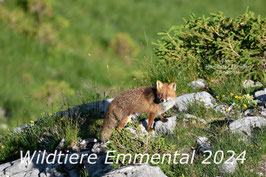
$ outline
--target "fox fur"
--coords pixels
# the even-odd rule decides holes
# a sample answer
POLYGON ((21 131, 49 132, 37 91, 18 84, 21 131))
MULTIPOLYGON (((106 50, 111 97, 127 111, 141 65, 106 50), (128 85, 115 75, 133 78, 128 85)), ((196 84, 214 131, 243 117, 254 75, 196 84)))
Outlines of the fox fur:
POLYGON ((101 141, 106 142, 112 135, 113 130, 116 128, 120 131, 130 120, 132 115, 137 114, 142 114, 149 113, 149 119, 147 129, 150 132, 152 123, 157 115, 161 118, 164 123, 168 121, 163 117, 163 113, 173 107, 176 103, 176 83, 162 83, 159 79, 156 83, 156 88, 150 87, 141 87, 134 89, 125 91, 119 94, 109 105, 105 116, 103 128, 101 134, 101 141))

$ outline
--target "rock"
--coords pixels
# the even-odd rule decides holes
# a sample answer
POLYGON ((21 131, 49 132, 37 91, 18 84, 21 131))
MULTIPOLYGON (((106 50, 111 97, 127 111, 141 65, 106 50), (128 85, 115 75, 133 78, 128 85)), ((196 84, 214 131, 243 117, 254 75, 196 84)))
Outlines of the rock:
POLYGON ((253 114, 252 115, 253 111, 252 109, 249 109, 245 111, 244 114, 246 116, 252 116, 253 114))
POLYGON ((196 141, 198 145, 197 152, 199 154, 204 154, 204 151, 208 150, 212 150, 212 149, 209 139, 205 137, 198 137, 196 141))
MULTIPOLYGON (((155 136, 155 135, 154 131, 148 132, 147 129, 148 120, 144 120, 140 122, 139 127, 136 128, 140 128, 140 130, 129 127, 126 127, 126 129, 127 129, 134 135, 129 138, 133 139, 136 139, 138 137, 142 137, 149 136, 149 138, 154 138, 155 136)), ((155 123, 153 121, 151 128, 154 127, 155 123)))
POLYGON ((39 169, 34 169, 31 171, 27 172, 27 174, 23 177, 34 177, 39 175, 40 173, 39 169))
POLYGON ((105 150, 107 149, 106 144, 100 143, 95 143, 92 149, 91 148, 91 152, 99 154, 99 153, 107 151, 105 150))
POLYGON ((254 128, 262 128, 266 126, 266 119, 262 117, 256 116, 252 117, 245 117, 234 121, 230 123, 229 128, 232 133, 238 133, 249 136, 250 137, 254 128))
POLYGON ((71 177, 80 177, 79 173, 75 170, 72 170, 68 172, 68 175, 71 177))
POLYGON ((26 129, 30 128, 33 124, 29 124, 31 123, 27 124, 26 124, 19 127, 14 128, 13 132, 14 131, 16 133, 21 133, 22 132, 26 129))
POLYGON ((188 109, 187 108, 188 104, 192 103, 196 101, 201 101, 206 107, 210 107, 209 108, 214 106, 215 100, 208 92, 204 91, 203 92, 191 93, 182 95, 177 97, 177 105, 180 111, 184 111, 188 109))
POLYGON ((223 114, 227 114, 226 110, 228 107, 224 105, 220 104, 216 104, 214 108, 215 111, 218 112, 222 113, 223 114))
POLYGON ((142 176, 149 177, 166 177, 166 175, 162 172, 160 168, 156 166, 151 166, 147 164, 143 164, 139 166, 136 166, 138 165, 122 167, 103 175, 102 177, 144 177, 142 176))
POLYGON ((63 170, 60 170, 61 168, 59 164, 56 164, 49 166, 44 169, 44 171, 47 177, 64 177, 64 175, 61 171, 63 170))
POLYGON ((87 162, 84 164, 87 172, 91 177, 97 176, 101 176, 105 173, 113 169, 114 168, 109 165, 110 164, 105 164, 105 160, 106 156, 99 156, 97 159, 95 164, 91 164, 87 162))
POLYGON ((207 123, 204 119, 200 119, 193 115, 189 114, 184 114, 185 119, 182 121, 188 121, 188 119, 192 119, 197 120, 204 124, 208 124, 207 123))
POLYGON ((100 101, 94 102, 89 103, 77 106, 65 111, 63 111, 56 113, 56 117, 60 117, 60 118, 64 116, 67 117, 72 117, 76 115, 80 115, 80 116, 93 113, 95 114, 99 114, 100 116, 104 116, 107 110, 108 106, 114 98, 109 99, 100 101))
POLYGON ((230 112, 233 108, 235 104, 234 102, 233 104, 228 107, 228 112, 230 112))
POLYGON ((128 129, 131 133, 135 135, 136 136, 132 136, 129 138, 135 139, 140 136, 144 137, 145 136, 149 134, 143 125, 141 123, 140 127, 140 131, 142 132, 140 132, 130 127, 126 127, 126 129, 128 129))
POLYGON ((265 90, 261 90, 257 91, 254 93, 256 101, 257 102, 259 106, 265 106, 266 104, 266 88, 263 89, 265 90))
POLYGON ((264 86, 259 82, 257 82, 255 83, 254 81, 250 80, 245 80, 243 83, 243 87, 246 88, 260 87, 264 86))
POLYGON ((184 117, 188 119, 199 119, 195 116, 190 114, 184 114, 184 117))
POLYGON ((80 147, 80 151, 83 151, 88 150, 88 147, 89 149, 92 145, 93 147, 93 144, 97 142, 97 139, 93 138, 86 138, 88 139, 84 139, 78 142, 78 146, 80 147), (89 146, 90 144, 90 147, 89 146))
POLYGON ((13 164, 10 162, 3 164, 0 165, 0 171, 4 171, 6 168, 11 166, 13 164))
POLYGON ((56 148, 56 150, 63 150, 64 149, 65 139, 63 138, 60 142, 56 148))
POLYGON ((155 125, 155 134, 159 135, 160 134, 166 135, 170 134, 174 134, 173 133, 176 127, 176 118, 177 120, 176 116, 172 116, 174 117, 170 117, 166 119, 169 121, 165 122, 160 121, 162 120, 156 122, 155 125))
POLYGON ((261 115, 266 117, 266 110, 262 110, 264 111, 260 112, 261 115))
POLYGON ((222 174, 233 174, 238 167, 238 166, 237 162, 235 158, 232 158, 231 160, 226 163, 226 162, 223 163, 221 167, 221 170, 222 174))
POLYGON ((192 82, 188 84, 192 89, 201 89, 206 88, 206 81, 203 79, 199 79, 195 81, 192 81, 192 82))
MULTIPOLYGON (((33 159, 31 164, 29 161, 21 161, 21 159, 16 160, 7 164, 4 164, 3 166, 7 166, 6 167, 4 170, 4 174, 7 176, 26 176, 32 174, 34 170, 37 169, 38 169, 38 175, 44 168, 44 164, 37 164, 37 157, 39 153, 36 153, 36 154, 33 159)), ((0 169, 2 168, 2 165, 1 164, 0 169)), ((37 171, 36 171, 33 173, 37 173, 37 171)), ((42 154, 41 155, 42 157, 42 154)))
POLYGON ((79 141, 73 146, 68 146, 68 148, 66 148, 73 152, 79 152, 86 151, 92 148, 93 146, 97 141, 97 139, 93 138, 86 138, 88 139, 84 139, 79 141))

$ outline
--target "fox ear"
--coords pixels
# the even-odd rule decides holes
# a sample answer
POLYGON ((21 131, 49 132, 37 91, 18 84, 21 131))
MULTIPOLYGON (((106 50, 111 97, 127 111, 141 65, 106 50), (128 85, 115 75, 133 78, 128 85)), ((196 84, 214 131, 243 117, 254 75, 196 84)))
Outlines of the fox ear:
POLYGON ((157 88, 158 89, 162 88, 163 84, 161 81, 157 80, 156 84, 157 88))
POLYGON ((169 85, 169 86, 171 89, 176 91, 176 82, 175 84, 174 82, 169 85))

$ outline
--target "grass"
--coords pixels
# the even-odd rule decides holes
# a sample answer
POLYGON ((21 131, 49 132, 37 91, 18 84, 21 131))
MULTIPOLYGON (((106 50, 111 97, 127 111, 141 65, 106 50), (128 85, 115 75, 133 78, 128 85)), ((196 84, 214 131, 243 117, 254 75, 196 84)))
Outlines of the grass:
MULTIPOLYGON (((153 43, 159 38, 157 33, 176 25, 184 24, 183 18, 188 18, 192 12, 197 16, 207 15, 211 12, 223 11, 226 16, 236 17, 245 12, 247 7, 264 18, 266 16, 264 0, 238 0, 233 3, 229 0, 178 1, 172 0, 163 1, 155 0, 139 1, 133 0, 123 1, 119 0, 111 1, 106 0, 98 1, 94 0, 88 1, 79 0, 75 1, 66 0, 63 5, 58 1, 52 1, 52 17, 46 16, 42 22, 36 20, 36 16, 18 5, 18 1, 6 1, 5 4, 0 4, 0 62, 0 107, 6 109, 7 117, 0 117, 0 123, 9 125, 9 131, 0 129, 0 163, 2 163, 19 158, 19 150, 33 150, 45 149, 52 152, 56 147, 62 138, 66 139, 65 146, 73 145, 80 139, 91 137, 99 138, 103 121, 102 117, 95 115, 87 115, 83 117, 76 117, 75 121, 68 118, 56 119, 49 114, 74 106, 115 96, 122 90, 143 85, 153 85, 157 79, 166 82, 177 82, 177 95, 201 90, 193 90, 187 85, 198 77, 188 66, 182 65, 178 68, 172 66, 165 68, 158 61, 153 53, 153 43), (10 131, 15 127, 32 121, 36 121, 31 128, 21 133, 15 133, 10 131), (120 47, 119 40, 129 46, 121 53, 117 52, 120 47), (43 32, 47 37, 41 37, 43 32), (5 20, 10 18, 14 20, 5 20)), ((220 150, 234 150, 238 155, 246 149, 247 153, 247 160, 241 165, 234 175, 241 176, 255 176, 255 172, 250 172, 250 169, 255 169, 258 163, 266 152, 265 129, 258 131, 249 144, 243 143, 238 136, 230 134, 223 115, 196 103, 191 103, 187 112, 210 122, 206 125, 193 121, 183 122, 182 114, 178 116, 177 127, 173 135, 161 137, 156 141, 152 141, 148 145, 145 138, 136 142, 129 138, 127 131, 123 131, 124 136, 119 139, 115 139, 110 149, 116 148, 117 144, 126 144, 122 152, 147 152, 152 154, 177 151, 190 153, 192 149, 197 147, 195 141, 198 136, 205 136, 210 139, 214 152, 220 150)), ((251 89, 244 89, 242 85, 244 77, 233 76, 224 78, 212 77, 207 84, 210 92, 215 95, 220 103, 230 105, 235 102, 240 106, 239 110, 243 111, 248 108, 255 108, 256 106, 248 100, 232 97, 230 93, 242 97, 262 87, 251 89), (247 108, 242 107, 246 104, 247 108)), ((203 156, 198 156, 193 165, 160 165, 161 169, 169 176, 220 176, 220 166, 213 163, 209 165, 202 165, 203 156)), ((165 114, 169 117, 177 113, 173 110, 165 114)), ((87 172, 83 169, 81 173, 87 177, 87 172)), ((264 88, 266 83, 262 83, 264 88)))
MULTIPOLYGON (((131 0, 127 1, 91 1, 87 2, 79 0, 75 2, 68 0, 63 4, 56 1, 51 1, 52 17, 44 17, 42 29, 49 29, 46 36, 54 36, 52 43, 41 43, 39 38, 33 36, 40 28, 34 25, 36 17, 28 12, 23 12, 23 8, 18 3, 19 1, 8 1, 0 5, 2 14, 7 9, 8 17, 19 20, 11 22, 4 14, 0 21, 0 47, 1 59, 0 73, 1 77, 0 82, 0 106, 8 111, 8 118, 0 122, 8 125, 10 129, 36 119, 41 112, 55 112, 61 109, 65 109, 69 106, 80 104, 81 100, 75 100, 78 96, 83 95, 82 101, 92 101, 91 96, 95 89, 90 89, 91 85, 96 85, 102 92, 108 90, 123 90, 145 84, 151 84, 140 79, 134 80, 151 68, 142 68, 144 58, 154 59, 151 43, 158 39, 157 33, 174 25, 184 24, 182 18, 188 18, 191 13, 198 15, 207 15, 211 12, 223 11, 225 15, 233 17, 243 13, 248 5, 251 10, 265 18, 264 1, 239 0, 233 3, 229 0, 223 1, 217 1, 205 0, 200 2, 167 0, 163 2, 158 0, 154 1, 150 0, 144 2, 131 0), (119 58, 111 46, 111 42, 120 33, 126 33, 139 51, 136 56, 130 58, 132 64, 128 65, 123 58, 119 58), (37 98, 33 96, 46 89, 52 81, 55 85, 63 83, 66 88, 78 94, 71 95, 59 95, 57 100, 53 100, 53 104, 48 104, 47 97, 37 98), (30 29, 34 32, 22 32, 30 29)), ((174 81, 177 76, 182 84, 178 84, 180 92, 190 92, 189 88, 184 85, 190 81, 182 79, 185 73, 170 69, 174 81)), ((153 72, 170 72, 170 70, 158 70, 152 66, 153 72)), ((156 75, 152 78, 166 79, 162 76, 156 75)))
POLYGON ((68 118, 64 117, 55 119, 55 117, 47 115, 43 115, 43 116, 39 118, 37 122, 31 121, 30 127, 24 130, 23 132, 19 133, 11 131, 7 132, 1 136, 0 145, 1 149, 0 154, 0 163, 6 162, 20 157, 20 151, 26 152, 28 150, 32 152, 36 150, 45 150, 49 152, 53 152, 63 138, 65 138, 64 147, 73 146, 80 140, 80 128, 78 125, 78 120, 73 120, 72 118, 68 118))

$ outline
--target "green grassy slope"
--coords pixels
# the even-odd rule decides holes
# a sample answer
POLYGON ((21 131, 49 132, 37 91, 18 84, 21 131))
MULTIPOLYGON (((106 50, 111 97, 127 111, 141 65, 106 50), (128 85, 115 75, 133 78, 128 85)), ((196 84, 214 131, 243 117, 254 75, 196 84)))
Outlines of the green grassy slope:
MULTIPOLYGON (((52 17, 46 18, 43 23, 43 30, 48 25, 56 25, 63 23, 65 27, 50 32, 56 36, 52 44, 44 43, 28 34, 20 31, 20 27, 12 26, 11 22, 6 22, 0 17, 0 106, 7 110, 9 114, 6 120, 0 119, 0 123, 7 123, 10 128, 26 123, 32 119, 36 119, 41 112, 54 112, 67 107, 63 102, 71 105, 78 104, 95 99, 95 93, 94 84, 99 92, 108 91, 112 89, 119 90, 137 86, 131 79, 137 77, 141 71, 141 66, 145 56, 149 57, 153 56, 151 43, 158 39, 157 33, 172 26, 183 23, 183 18, 188 18, 191 13, 208 16, 209 12, 223 11, 228 16, 237 16, 243 13, 249 5, 250 10, 265 17, 266 13, 264 0, 253 1, 249 0, 238 0, 233 3, 229 0, 207 0, 199 1, 169 0, 165 1, 155 0, 142 1, 138 0, 132 0, 124 1, 120 0, 84 1, 80 0, 74 1, 67 0, 63 1, 52 1, 52 17), (130 58, 130 64, 119 58, 111 46, 111 42, 120 33, 126 33, 133 42, 137 51, 136 55, 130 58)), ((18 3, 23 1, 18 0, 13 2, 6 1, 1 7, 6 9, 24 11, 18 3)), ((22 22, 27 27, 26 20, 33 21, 35 15, 25 12, 22 22)), ((10 13, 12 18, 18 18, 18 13, 10 13)), ((32 28, 37 28, 38 24, 33 23, 32 28)))

